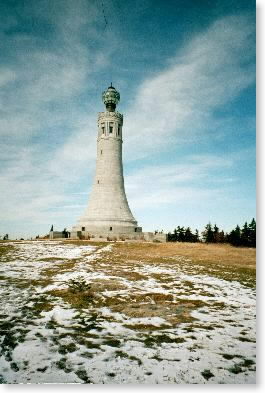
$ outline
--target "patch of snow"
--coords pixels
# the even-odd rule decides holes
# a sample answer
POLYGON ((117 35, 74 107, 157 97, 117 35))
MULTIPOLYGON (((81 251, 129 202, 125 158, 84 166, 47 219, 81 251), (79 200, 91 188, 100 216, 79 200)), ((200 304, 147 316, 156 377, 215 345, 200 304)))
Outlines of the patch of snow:
POLYGON ((74 319, 77 314, 77 312, 71 309, 69 309, 63 308, 59 306, 55 306, 51 311, 46 312, 42 312, 43 318, 42 317, 42 322, 48 321, 52 319, 54 319, 57 323, 65 326, 72 325, 74 319))

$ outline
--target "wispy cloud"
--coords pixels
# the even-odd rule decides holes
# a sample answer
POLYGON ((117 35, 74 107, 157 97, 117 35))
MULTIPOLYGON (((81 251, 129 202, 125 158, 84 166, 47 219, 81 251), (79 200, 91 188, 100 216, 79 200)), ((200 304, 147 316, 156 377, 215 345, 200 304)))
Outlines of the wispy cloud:
MULTIPOLYGON (((231 157, 224 158, 216 156, 206 155, 199 156, 194 155, 186 157, 185 164, 172 163, 169 165, 157 165, 147 166, 136 171, 126 177, 126 187, 131 205, 138 209, 144 209, 148 208, 154 212, 161 205, 169 205, 174 202, 185 201, 189 199, 194 200, 194 196, 201 198, 205 198, 210 199, 220 192, 220 183, 215 181, 219 177, 215 174, 222 170, 223 174, 233 166, 236 160, 231 157)), ((223 181, 222 185, 223 193, 227 184, 231 182, 231 177, 229 181, 223 181)))
POLYGON ((252 43, 255 27, 250 22, 248 16, 229 16, 217 21, 206 31, 199 34, 170 60, 170 65, 153 77, 146 79, 142 85, 138 87, 136 91, 135 104, 129 110, 125 119, 125 133, 127 140, 126 157, 134 158, 155 152, 159 149, 164 149, 173 143, 177 144, 187 141, 194 141, 205 137, 209 132, 213 133, 222 126, 222 122, 215 118, 214 110, 231 101, 244 89, 252 84, 255 79, 255 69, 251 60, 255 50, 252 43))
POLYGON ((73 127, 75 123, 83 114, 76 100, 80 95, 93 86, 93 79, 92 74, 105 66, 107 54, 95 48, 91 48, 88 42, 97 39, 102 41, 101 35, 96 36, 96 24, 98 9, 93 3, 79 0, 74 3, 70 1, 47 1, 29 2, 27 7, 28 17, 25 12, 22 16, 30 23, 37 15, 39 24, 44 25, 47 32, 47 37, 38 35, 33 32, 23 33, 19 31, 19 18, 12 21, 12 34, 8 31, 8 26, 4 26, 1 32, 1 39, 0 48, 5 54, 5 65, 1 73, 0 83, 3 87, 0 93, 0 98, 5 104, 2 108, 0 124, 0 133, 13 138, 21 139, 36 133, 43 133, 48 128, 66 125, 73 127))

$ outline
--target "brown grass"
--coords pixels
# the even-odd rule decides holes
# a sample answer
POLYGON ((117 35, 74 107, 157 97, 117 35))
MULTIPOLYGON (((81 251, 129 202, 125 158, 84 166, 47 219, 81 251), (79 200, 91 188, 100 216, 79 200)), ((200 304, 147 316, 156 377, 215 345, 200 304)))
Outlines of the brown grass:
MULTIPOLYGON (((92 246, 101 247, 105 246, 110 243, 108 242, 100 241, 88 240, 78 240, 66 239, 62 241, 65 244, 70 244, 78 246, 88 245, 92 246)), ((54 241, 56 241, 55 239, 54 241)))
MULTIPOLYGON (((200 263, 212 263, 232 265, 251 268, 255 268, 256 262, 256 248, 234 247, 228 244, 187 243, 181 242, 154 243, 144 242, 116 242, 112 243, 115 248, 115 260, 125 258, 129 263, 141 261, 143 262, 150 261, 154 263, 157 262, 161 262, 161 259, 180 257, 190 258, 191 262, 200 263)), ((64 244, 73 244, 77 246, 82 245, 92 245, 98 247, 103 247, 110 243, 109 242, 88 240, 65 240, 64 244)))
MULTIPOLYGON (((62 264, 52 266, 42 270, 42 275, 48 278, 51 278, 60 273, 62 273, 68 271, 72 271, 78 261, 77 259, 70 259, 72 260, 65 259, 65 262, 62 264)), ((46 261, 51 261, 51 259, 50 258, 44 259, 46 258, 41 259, 45 262, 46 261)), ((59 261, 63 260, 63 258, 57 258, 54 260, 59 261)))
POLYGON ((73 307, 77 309, 88 308, 91 304, 93 301, 93 294, 89 291, 79 292, 75 293, 72 291, 68 289, 64 289, 58 290, 60 289, 56 289, 48 292, 49 294, 53 296, 62 298, 64 301, 68 303, 73 307))
POLYGON ((12 245, 5 245, 3 246, 4 241, 0 241, 0 258, 4 257, 4 259, 7 255, 9 253, 13 252, 14 248, 14 246, 12 245))
POLYGON ((110 280, 105 280, 95 279, 91 281, 92 283, 92 290, 96 291, 99 293, 100 293, 107 290, 108 291, 116 291, 126 289, 127 287, 117 280, 114 279, 110 280))
POLYGON ((161 243, 157 244, 153 243, 118 243, 115 245, 124 256, 144 261, 149 260, 155 263, 156 259, 161 260, 161 258, 171 258, 180 256, 191 259, 191 262, 214 263, 233 265, 240 266, 245 266, 251 268, 255 268, 256 260, 256 249, 252 248, 234 247, 230 245, 224 244, 187 243, 175 242, 177 243, 170 242, 166 243, 161 243))

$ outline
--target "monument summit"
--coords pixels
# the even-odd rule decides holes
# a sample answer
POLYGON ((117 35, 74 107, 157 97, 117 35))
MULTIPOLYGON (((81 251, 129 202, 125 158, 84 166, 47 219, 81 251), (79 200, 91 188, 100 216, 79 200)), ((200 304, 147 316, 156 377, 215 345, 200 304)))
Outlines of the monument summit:
MULTIPOLYGON (((122 137, 123 115, 116 111, 116 107, 120 99, 120 93, 111 85, 102 93, 102 99, 106 109, 98 114, 98 126, 97 149, 96 171, 88 205, 85 211, 71 231, 71 238, 77 239, 104 238, 111 240, 123 240, 127 239, 142 240, 153 240, 166 241, 166 235, 161 233, 143 232, 139 226, 130 209, 125 192, 123 172, 122 153, 122 145, 123 141, 122 137)), ((51 238, 60 237, 60 232, 49 233, 51 238)))

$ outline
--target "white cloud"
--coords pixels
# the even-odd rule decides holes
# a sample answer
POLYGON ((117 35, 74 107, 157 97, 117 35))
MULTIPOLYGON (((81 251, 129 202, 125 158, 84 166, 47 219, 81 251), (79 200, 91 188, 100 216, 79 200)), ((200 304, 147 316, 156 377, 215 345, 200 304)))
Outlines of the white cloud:
MULTIPOLYGON (((100 33, 96 31, 95 25, 100 7, 96 4, 82 0, 71 1, 65 0, 52 1, 46 0, 35 2, 29 2, 24 9, 19 9, 24 19, 31 18, 30 24, 36 16, 41 25, 45 21, 46 28, 52 32, 46 37, 14 31, 10 34, 5 32, 6 26, 2 26, 3 30, 0 34, 0 49, 3 56, 4 64, 0 70, 0 107, 2 111, 0 119, 0 134, 20 140, 28 136, 45 132, 48 127, 69 126, 73 128, 75 124, 84 113, 76 101, 79 96, 94 85, 93 73, 102 69, 107 63, 110 50, 104 51, 88 44, 94 41, 102 44, 102 38, 100 33), (13 81, 12 88, 9 83, 13 81)), ((12 18, 12 24, 16 26, 19 19, 12 18)))
POLYGON ((178 144, 186 140, 197 142, 198 138, 203 138, 209 131, 214 132, 221 122, 216 120, 213 113, 215 109, 231 101, 245 88, 254 82, 255 76, 255 70, 253 64, 249 63, 254 53, 251 39, 256 29, 249 21, 247 16, 229 16, 213 24, 206 32, 199 34, 171 60, 170 65, 155 76, 146 80, 136 91, 135 103, 125 117, 125 136, 127 140, 126 157, 133 159, 159 149, 163 149, 174 143, 178 144))
MULTIPOLYGON (((194 201, 195 196, 200 199, 209 200, 216 197, 220 192, 220 183, 216 172, 221 170, 224 174, 231 169, 240 156, 235 158, 229 157, 224 158, 210 155, 193 155, 186 157, 185 164, 172 163, 169 165, 153 165, 142 168, 127 176, 125 180, 126 188, 131 206, 138 209, 144 209, 148 208, 154 212, 162 205, 170 205, 182 201, 194 201)), ((222 183, 223 189, 221 193, 224 194, 226 186, 230 186, 234 179, 228 178, 222 183)))
POLYGON ((2 87, 10 82, 13 82, 16 78, 16 73, 9 69, 4 67, 1 67, 0 70, 0 87, 2 87))

